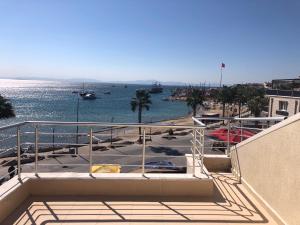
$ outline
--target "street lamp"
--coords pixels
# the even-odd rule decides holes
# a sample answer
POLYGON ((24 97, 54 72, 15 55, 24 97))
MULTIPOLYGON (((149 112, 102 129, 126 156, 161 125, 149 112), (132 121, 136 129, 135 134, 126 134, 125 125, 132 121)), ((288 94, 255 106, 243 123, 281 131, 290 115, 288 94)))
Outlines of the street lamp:
MULTIPOLYGON (((79 92, 77 91, 73 91, 72 94, 76 94, 77 95, 77 99, 76 114, 76 121, 78 124, 79 120, 79 92)), ((78 138, 79 128, 77 123, 76 132, 76 153, 75 153, 77 156, 78 152, 78 138)))
MULTIPOLYGON (((111 137, 110 138, 111 144, 112 146, 112 141, 113 131, 113 127, 111 125, 111 135, 110 133, 111 137)), ((113 123, 114 119, 114 117, 111 118, 111 123, 113 123)))

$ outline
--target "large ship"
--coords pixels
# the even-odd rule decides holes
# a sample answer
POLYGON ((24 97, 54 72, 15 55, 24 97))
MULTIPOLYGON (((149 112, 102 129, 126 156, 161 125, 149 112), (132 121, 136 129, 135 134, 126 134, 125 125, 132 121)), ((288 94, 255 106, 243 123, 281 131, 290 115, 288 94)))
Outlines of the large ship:
POLYGON ((154 94, 158 93, 162 93, 163 92, 163 88, 160 83, 156 82, 152 85, 152 86, 150 90, 149 89, 149 93, 154 94))

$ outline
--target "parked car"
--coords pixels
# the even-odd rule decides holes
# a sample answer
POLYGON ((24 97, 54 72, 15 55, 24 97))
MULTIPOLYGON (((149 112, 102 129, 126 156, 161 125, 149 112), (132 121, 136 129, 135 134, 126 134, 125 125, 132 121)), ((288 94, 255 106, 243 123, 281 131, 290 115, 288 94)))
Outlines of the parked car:
POLYGON ((145 168, 148 169, 176 169, 176 168, 175 164, 169 161, 152 161, 154 162, 149 162, 145 163, 145 168))

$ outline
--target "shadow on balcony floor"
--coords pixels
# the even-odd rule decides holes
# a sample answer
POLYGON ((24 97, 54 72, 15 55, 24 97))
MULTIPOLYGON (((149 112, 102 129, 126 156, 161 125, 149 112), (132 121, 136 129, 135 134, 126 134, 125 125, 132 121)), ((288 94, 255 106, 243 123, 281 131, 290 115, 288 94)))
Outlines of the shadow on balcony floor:
POLYGON ((213 174, 215 184, 217 188, 214 199, 187 199, 143 198, 139 197, 125 198, 104 198, 92 196, 84 197, 73 197, 69 196, 57 197, 30 197, 2 224, 16 224, 21 225, 28 224, 55 225, 60 224, 64 225, 69 224, 101 224, 105 223, 110 224, 179 224, 192 223, 219 224, 277 224, 268 214, 242 187, 231 174, 213 174))

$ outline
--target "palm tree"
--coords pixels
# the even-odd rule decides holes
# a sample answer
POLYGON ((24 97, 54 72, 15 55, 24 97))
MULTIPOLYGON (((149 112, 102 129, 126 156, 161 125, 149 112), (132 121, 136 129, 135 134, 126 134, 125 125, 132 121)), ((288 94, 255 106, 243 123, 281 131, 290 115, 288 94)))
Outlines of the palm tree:
POLYGON ((249 99, 249 95, 250 91, 248 87, 243 85, 238 85, 233 88, 233 92, 234 104, 235 102, 238 106, 238 114, 240 118, 241 116, 241 108, 249 99))
POLYGON ((194 88, 190 88, 189 92, 188 90, 187 100, 186 98, 187 105, 191 107, 193 111, 193 115, 194 117, 196 116, 197 108, 199 105, 202 106, 205 99, 205 92, 202 90, 194 88))
POLYGON ((255 117, 259 117, 265 106, 267 106, 268 102, 268 100, 264 97, 258 96, 256 96, 254 97, 247 102, 248 106, 248 107, 251 112, 255 117))
POLYGON ((223 113, 223 117, 225 117, 225 107, 227 103, 228 103, 228 104, 233 102, 234 98, 234 96, 233 91, 231 87, 223 86, 223 88, 221 88, 217 96, 218 101, 222 103, 223 113))
MULTIPOLYGON (((142 89, 136 91, 136 95, 131 100, 131 109, 134 113, 137 109, 138 111, 138 123, 141 123, 142 121, 142 111, 144 108, 148 111, 152 103, 150 99, 151 97, 148 91, 142 89)), ((141 127, 139 127, 139 141, 141 144, 141 127)))
POLYGON ((0 119, 5 118, 15 117, 15 114, 12 106, 10 102, 5 98, 0 95, 0 119))

